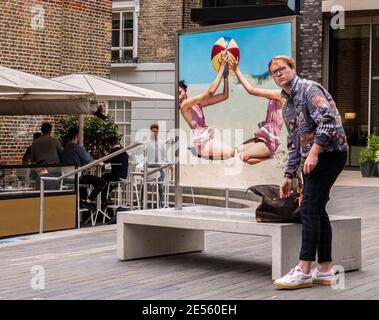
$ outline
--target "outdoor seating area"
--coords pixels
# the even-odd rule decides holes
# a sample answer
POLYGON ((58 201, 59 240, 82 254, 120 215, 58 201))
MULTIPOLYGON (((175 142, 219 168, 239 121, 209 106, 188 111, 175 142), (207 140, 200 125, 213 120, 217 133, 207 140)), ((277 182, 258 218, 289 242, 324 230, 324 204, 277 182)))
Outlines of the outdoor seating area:
MULTIPOLYGON (((173 97, 163 93, 83 73, 49 79, 6 67, 0 66, 0 115, 17 115, 80 114, 78 127, 70 129, 62 141, 50 136, 54 127, 48 122, 44 122, 41 127, 41 132, 35 132, 33 136, 33 142, 25 153, 24 157, 27 164, 44 164, 63 165, 60 171, 40 166, 42 171, 30 170, 36 177, 34 192, 40 191, 41 200, 39 220, 32 221, 34 225, 40 225, 39 233, 50 229, 44 229, 44 201, 45 191, 57 191, 76 194, 76 210, 70 213, 77 216, 75 225, 65 223, 65 226, 78 227, 88 225, 95 226, 100 216, 103 223, 112 222, 111 212, 115 219, 118 210, 129 210, 146 208, 148 203, 151 207, 168 206, 167 188, 169 176, 164 180, 158 182, 156 178, 151 178, 146 184, 146 191, 145 198, 150 197, 147 201, 142 203, 144 181, 133 176, 138 176, 138 172, 131 163, 132 174, 128 167, 128 160, 118 163, 109 164, 110 171, 103 170, 104 163, 98 161, 94 166, 90 165, 92 173, 87 174, 80 168, 94 161, 91 156, 83 147, 83 115, 88 114, 99 116, 104 122, 107 118, 101 112, 100 103, 107 101, 152 101, 156 100, 171 101, 173 97), (112 175, 106 181, 102 180, 108 172, 112 175), (122 171, 120 176, 112 173, 122 171), (62 146, 69 147, 67 153, 62 146), (83 156, 87 159, 78 161, 83 156), (132 177, 134 183, 129 183, 132 177)), ((0 189, 2 197, 24 192, 20 185, 14 186, 3 184, 12 177, 8 174, 4 177, 0 177, 0 189)), ((119 138, 113 136, 114 140, 112 147, 119 146, 119 138)), ((18 235, 9 230, 5 231, 4 235, 18 235)), ((146 159, 142 158, 142 167, 147 164, 146 159)), ((9 229, 5 223, 4 230, 9 229)), ((143 179, 148 179, 146 174, 143 179)))
MULTIPOLYGON (((59 1, 1 0, 0 6, 0 210, 0 300, 130 300, 117 305, 124 316, 133 319, 242 319, 261 309, 281 315, 298 310, 296 305, 255 306, 242 300, 379 300, 379 0, 198 0, 194 1, 108 0, 67 0, 59 1)), ((88 316, 108 312, 109 307, 88 305, 80 309, 88 316)), ((326 311, 346 309, 328 305, 326 311)), ((41 311, 42 304, 30 303, 41 311)))
MULTIPOLYGON (((111 181, 107 186, 105 191, 107 202, 104 204, 101 199, 101 195, 99 194, 94 208, 80 206, 84 215, 90 214, 88 219, 83 219, 83 213, 81 217, 82 226, 86 226, 91 220, 91 226, 95 226, 99 221, 98 217, 103 218, 99 220, 103 223, 115 223, 118 212, 138 210, 142 210, 144 207, 143 196, 144 198, 144 175, 143 168, 138 168, 136 163, 130 162, 129 167, 130 170, 127 178, 116 181, 111 181)), ((146 184, 147 190, 146 195, 147 199, 146 204, 147 209, 169 208, 174 206, 174 202, 170 199, 170 192, 174 185, 174 174, 173 165, 167 164, 169 166, 164 167, 164 179, 160 182, 157 177, 151 178, 148 175, 146 184), (162 188, 162 194, 159 193, 159 188, 162 188)), ((91 193, 92 185, 82 185, 88 189, 87 193, 91 193)), ((96 167, 92 174, 95 174, 96 169, 102 169, 96 167)), ((161 164, 163 168, 165 164, 161 164)), ((158 166, 154 165, 155 169, 158 166)), ((173 197, 172 192, 171 197, 173 197)))

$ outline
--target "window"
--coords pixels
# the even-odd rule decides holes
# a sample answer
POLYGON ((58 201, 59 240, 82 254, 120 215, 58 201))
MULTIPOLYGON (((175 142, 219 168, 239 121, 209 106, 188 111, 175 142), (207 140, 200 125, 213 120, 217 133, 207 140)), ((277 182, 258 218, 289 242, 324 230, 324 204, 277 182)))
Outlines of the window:
POLYGON ((355 25, 346 25, 344 29, 331 30, 330 55, 330 68, 329 72, 330 76, 330 91, 338 107, 346 134, 349 147, 349 154, 347 165, 352 166, 359 166, 359 152, 367 144, 367 138, 370 133, 369 122, 369 83, 370 37, 370 24, 357 24, 355 25))
POLYGON ((121 143, 124 147, 131 143, 131 103, 126 101, 110 101, 108 104, 108 113, 110 118, 117 124, 119 128, 119 132, 122 136, 121 143))
POLYGON ((137 63, 135 24, 134 11, 121 11, 119 12, 113 12, 112 17, 112 63, 137 63))

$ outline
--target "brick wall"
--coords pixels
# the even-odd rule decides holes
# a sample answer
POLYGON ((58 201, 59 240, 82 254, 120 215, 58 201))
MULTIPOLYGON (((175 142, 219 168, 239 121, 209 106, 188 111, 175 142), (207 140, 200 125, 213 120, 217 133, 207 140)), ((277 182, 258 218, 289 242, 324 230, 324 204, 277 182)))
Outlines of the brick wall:
POLYGON ((183 0, 179 1, 165 0, 142 0, 140 3, 140 10, 138 35, 138 63, 173 63, 175 60, 175 48, 176 30, 182 29, 183 25, 183 0))
MULTIPOLYGON (((41 76, 50 77, 83 71, 100 76, 109 77, 110 73, 111 20, 112 0, 1 0, 0 5, 1 18, 0 23, 0 65, 18 69, 41 76), (44 10, 44 26, 43 30, 31 28, 37 14, 33 9, 39 6, 44 10)), ((31 142, 33 133, 40 130, 41 123, 45 121, 56 123, 58 117, 50 116, 34 116, 8 117, 0 117, 0 162, 16 162, 20 160, 24 151, 31 142)))
POLYGON ((298 47, 299 53, 299 59, 297 62, 297 68, 298 74, 302 77, 316 81, 321 82, 322 78, 322 0, 301 0, 300 11, 301 15, 300 20, 300 42, 298 47))
POLYGON ((199 27, 199 25, 191 21, 191 9, 194 8, 201 8, 202 6, 202 0, 183 0, 184 2, 184 28, 195 28, 199 27))

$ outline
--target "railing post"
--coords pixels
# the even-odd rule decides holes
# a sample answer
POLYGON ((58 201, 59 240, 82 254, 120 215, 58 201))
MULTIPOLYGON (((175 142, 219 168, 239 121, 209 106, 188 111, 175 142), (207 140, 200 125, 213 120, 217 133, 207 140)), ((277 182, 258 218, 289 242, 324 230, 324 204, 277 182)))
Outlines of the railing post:
POLYGON ((40 179, 40 226, 39 233, 41 234, 43 233, 44 217, 44 180, 42 176, 40 179))
POLYGON ((79 178, 79 173, 77 173, 76 176, 76 182, 77 200, 77 217, 78 229, 80 229, 81 216, 80 205, 80 192, 79 187, 80 189, 79 178))
POLYGON ((145 143, 144 148, 144 165, 143 184, 143 208, 144 210, 147 209, 147 175, 148 169, 147 150, 147 143, 145 143))

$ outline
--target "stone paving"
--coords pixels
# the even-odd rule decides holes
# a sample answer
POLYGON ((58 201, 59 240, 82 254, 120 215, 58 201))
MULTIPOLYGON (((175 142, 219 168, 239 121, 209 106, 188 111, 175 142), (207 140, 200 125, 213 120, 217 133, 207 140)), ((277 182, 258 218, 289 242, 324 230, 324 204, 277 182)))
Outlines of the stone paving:
POLYGON ((328 207, 329 213, 362 217, 362 270, 346 273, 344 287, 337 289, 321 286, 293 291, 276 290, 271 283, 271 239, 266 237, 210 232, 206 232, 206 247, 204 252, 120 262, 116 257, 116 227, 113 225, 62 231, 23 237, 28 239, 7 243, 3 241, 0 245, 0 299, 267 299, 271 300, 284 299, 379 299, 379 178, 360 178, 360 172, 345 171, 333 189, 328 207), (40 281, 37 275, 44 275, 44 282, 40 281))

